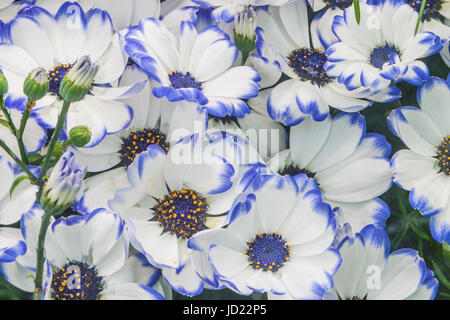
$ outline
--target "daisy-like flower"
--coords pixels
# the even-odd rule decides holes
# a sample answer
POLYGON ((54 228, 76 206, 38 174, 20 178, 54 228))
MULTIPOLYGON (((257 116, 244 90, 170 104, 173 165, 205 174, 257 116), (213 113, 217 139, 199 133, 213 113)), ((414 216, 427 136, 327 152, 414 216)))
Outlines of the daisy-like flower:
POLYGON ((343 260, 340 268, 334 276, 334 286, 326 298, 331 299, 356 300, 431 300, 437 295, 438 283, 432 271, 426 268, 425 262, 419 255, 417 251, 410 249, 400 249, 390 253, 390 242, 387 233, 383 230, 372 225, 368 225, 353 237, 347 237, 339 244, 338 248, 343 260))
POLYGON ((449 201, 450 193, 450 128, 449 123, 450 115, 448 102, 450 98, 450 87, 448 82, 432 76, 420 86, 417 93, 417 97, 420 108, 410 107, 404 107, 394 110, 388 118, 388 125, 391 131, 403 141, 408 149, 399 151, 392 157, 391 164, 395 183, 404 189, 410 191, 409 201, 412 207, 418 210, 425 216, 430 216, 430 229, 435 241, 450 243, 450 205, 449 201))
MULTIPOLYGON (((261 96, 248 103, 253 108, 267 108, 270 117, 287 125, 291 126, 299 123, 309 115, 316 121, 323 121, 329 113, 329 106, 348 112, 354 112, 364 109, 373 103, 365 99, 376 101, 391 101, 397 99, 400 91, 394 87, 388 87, 374 94, 363 88, 351 91, 329 74, 325 68, 329 58, 325 54, 327 43, 322 41, 318 35, 317 23, 310 30, 305 0, 296 0, 279 7, 270 7, 268 11, 260 10, 257 17, 260 26, 256 30, 257 37, 256 46, 259 56, 269 61, 273 61, 278 66, 277 81, 283 73, 290 78, 278 84, 268 92, 262 91, 261 96)), ((273 73, 273 67, 264 73, 273 73)), ((264 63, 259 65, 264 68, 264 63)))
POLYGON ((250 205, 245 209, 246 213, 232 220, 226 229, 206 230, 192 237, 189 241, 189 246, 197 250, 205 250, 219 280, 229 288, 241 294, 248 295, 254 291, 271 293, 279 295, 288 294, 300 299, 319 299, 333 287, 332 277, 342 261, 337 250, 330 248, 334 238, 336 225, 330 206, 322 201, 321 192, 315 188, 310 188, 310 184, 305 177, 302 184, 297 185, 291 180, 279 180, 272 176, 262 176, 258 179, 258 187, 252 190, 250 205))
MULTIPOLYGON (((163 299, 162 295, 151 288, 158 280, 160 272, 149 264, 142 255, 133 255, 128 258, 128 241, 124 231, 124 223, 119 216, 100 208, 87 217, 72 216, 54 221, 48 229, 45 243, 46 257, 43 285, 44 289, 44 299, 68 300, 85 300, 108 299, 117 300, 134 299, 163 299)), ((9 242, 1 241, 0 246, 5 249, 3 253, 5 258, 0 262, 0 272, 5 279, 17 287, 31 293, 34 289, 34 275, 36 260, 36 252, 41 219, 44 211, 37 205, 31 210, 24 213, 21 220, 21 229, 14 232, 8 229, 1 229, 1 235, 7 233, 11 235, 9 242)))
POLYGON ((20 220, 22 213, 31 209, 36 201, 36 193, 40 190, 38 186, 30 184, 30 181, 27 179, 19 183, 15 188, 11 189, 15 180, 24 175, 23 171, 17 171, 9 161, 4 157, 0 157, 0 169, 2 180, 0 188, 0 225, 9 225, 20 220))
MULTIPOLYGON (((77 206, 88 212, 99 207, 107 207, 107 203, 118 189, 128 187, 126 175, 126 169, 140 153, 145 152, 150 145, 156 145, 162 148, 165 152, 169 151, 170 146, 184 136, 195 132, 202 134, 207 125, 207 118, 206 111, 194 103, 184 101, 172 103, 164 99, 158 99, 153 96, 150 83, 147 83, 144 89, 138 94, 122 101, 131 106, 134 115, 132 121, 126 130, 116 134, 109 135, 99 144, 92 148, 74 148, 73 150, 78 160, 87 165, 89 172, 99 172, 108 170, 87 179, 83 191, 79 194, 77 206)), ((135 65, 128 67, 120 79, 119 85, 124 87, 147 79, 147 75, 135 65)))
POLYGON ((322 191, 324 201, 330 204, 332 208, 338 208, 336 213, 339 226, 343 227, 348 222, 353 232, 359 232, 366 224, 374 224, 383 228, 390 213, 389 209, 383 201, 377 198, 389 189, 392 183, 392 175, 389 163, 391 148, 385 137, 379 134, 366 132, 366 123, 364 117, 357 113, 341 113, 333 118, 329 116, 321 122, 315 122, 309 117, 299 124, 290 128, 289 139, 289 148, 280 152, 267 162, 267 167, 262 171, 269 175, 274 175, 280 179, 295 180, 300 176, 305 176, 322 191))
POLYGON ((239 167, 241 162, 240 157, 245 145, 243 139, 225 132, 206 133, 203 137, 195 134, 182 140, 173 146, 167 155, 163 149, 153 145, 145 152, 140 154, 127 169, 128 180, 131 186, 117 191, 113 199, 109 202, 110 208, 126 219, 132 245, 146 256, 150 263, 163 269, 163 277, 176 291, 191 296, 199 294, 204 288, 203 282, 194 269, 196 256, 187 247, 187 240, 200 231, 210 228, 220 227, 224 224, 227 212, 242 188, 239 167))
POLYGON ((375 93, 388 87, 392 81, 406 81, 411 84, 418 85, 430 75, 429 71, 426 65, 418 59, 432 55, 440 51, 443 46, 440 38, 432 32, 426 31, 419 32, 414 35, 418 14, 413 8, 402 2, 388 0, 378 5, 361 4, 361 24, 357 23, 353 6, 345 9, 342 16, 336 16, 333 23, 332 28, 339 41, 329 46, 326 51, 328 58, 325 69, 329 74, 338 78, 340 83, 344 84, 348 89, 352 90, 363 87, 375 93))
POLYGON ((211 18, 217 22, 222 21, 228 23, 233 21, 243 13, 247 10, 251 10, 257 7, 272 6, 280 6, 291 1, 292 0, 243 0, 245 1, 237 0, 192 0, 193 2, 203 6, 209 7, 213 7, 213 10, 211 12, 211 18))
MULTIPOLYGON (((40 124, 36 113, 32 110, 23 134, 23 140, 26 153, 36 153, 43 147, 47 138, 46 128, 45 130, 40 124)), ((25 111, 27 100, 25 96, 11 94, 6 97, 4 103, 6 108, 16 129, 20 127, 23 112, 25 111)), ((16 138, 9 127, 1 123, 0 126, 0 137, 6 144, 17 156, 21 153, 16 138)), ((8 154, 0 147, 0 154, 6 158, 12 160, 8 154)), ((6 120, 6 116, 0 110, 0 119, 6 120)))
POLYGON ((152 90, 154 95, 159 98, 165 97, 172 102, 183 100, 199 103, 207 109, 209 114, 221 117, 232 115, 240 117, 249 112, 249 107, 242 99, 250 98, 257 96, 259 87, 257 83, 260 79, 258 73, 252 68, 245 66, 232 67, 238 55, 238 49, 230 40, 228 35, 215 26, 211 26, 199 32, 191 22, 182 22, 179 39, 160 21, 150 18, 141 21, 139 27, 130 30, 126 37, 126 49, 131 58, 153 79, 160 84, 152 90))
POLYGON ((67 116, 66 131, 69 132, 72 127, 83 125, 90 129, 92 136, 88 146, 93 146, 99 143, 106 135, 121 131, 128 126, 132 117, 132 109, 122 102, 117 100, 123 92, 115 88, 105 89, 105 85, 118 79, 125 69, 126 60, 119 35, 114 33, 109 15, 104 11, 93 9, 87 17, 78 4, 67 2, 61 6, 57 14, 53 16, 45 10, 39 7, 26 8, 10 24, 10 32, 11 44, 0 45, 0 64, 9 84, 10 92, 22 94, 24 80, 32 70, 41 67, 48 71, 50 86, 48 94, 42 99, 37 102, 33 110, 38 121, 44 126, 52 128, 56 125, 59 111, 62 107, 63 101, 59 95, 59 89, 64 76, 81 57, 86 56, 100 69, 93 80, 92 88, 82 101, 72 103, 67 116))

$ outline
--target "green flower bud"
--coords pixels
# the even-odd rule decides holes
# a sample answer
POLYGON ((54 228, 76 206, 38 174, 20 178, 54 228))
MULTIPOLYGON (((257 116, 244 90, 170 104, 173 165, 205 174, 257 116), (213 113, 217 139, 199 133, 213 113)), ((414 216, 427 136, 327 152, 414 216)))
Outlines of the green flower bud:
POLYGON ((91 137, 91 133, 89 129, 87 127, 83 126, 77 126, 72 128, 69 132, 69 136, 70 140, 74 146, 78 147, 82 147, 86 145, 90 141, 91 137))
POLYGON ((74 102, 82 100, 85 96, 91 89, 92 84, 93 80, 97 73, 100 68, 96 65, 91 63, 89 56, 84 56, 79 59, 71 69, 67 72, 62 81, 59 91, 59 95, 66 101, 70 102, 74 102))
POLYGON ((0 70, 0 96, 2 96, 8 92, 8 83, 6 78, 0 70))
POLYGON ((255 31, 257 25, 256 22, 256 15, 253 8, 247 7, 244 11, 238 14, 235 18, 234 41, 237 48, 241 51, 242 55, 242 61, 244 64, 248 57, 250 52, 256 48, 255 42, 256 38, 255 31))
POLYGON ((32 71, 27 77, 24 82, 23 90, 25 95, 31 100, 35 101, 40 99, 46 95, 49 89, 49 84, 47 72, 42 68, 37 68, 32 71))

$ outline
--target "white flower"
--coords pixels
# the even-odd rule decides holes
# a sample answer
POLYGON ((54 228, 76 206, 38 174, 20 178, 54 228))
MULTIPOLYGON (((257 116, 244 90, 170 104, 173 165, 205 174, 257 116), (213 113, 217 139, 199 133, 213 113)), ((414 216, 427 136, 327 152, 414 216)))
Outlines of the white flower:
POLYGON ((243 174, 239 171, 241 153, 245 146, 243 139, 225 132, 214 132, 201 136, 197 134, 187 137, 171 147, 168 154, 158 146, 151 145, 146 152, 141 153, 127 169, 128 180, 131 186, 117 191, 113 199, 109 202, 110 208, 126 219, 130 232, 131 242, 136 249, 143 253, 152 264, 163 269, 163 276, 173 289, 190 296, 199 294, 204 288, 203 282, 194 269, 194 256, 187 247, 187 240, 199 231, 209 228, 221 227, 225 223, 226 214, 234 200, 244 186, 239 183, 243 174))
POLYGON ((22 171, 17 171, 11 163, 3 157, 0 157, 0 175, 2 178, 0 190, 0 225, 10 225, 20 220, 22 213, 23 213, 31 209, 36 200, 36 194, 39 189, 37 185, 32 185, 28 179, 22 181, 12 190, 13 183, 20 177, 26 174, 22 171))
POLYGON ((323 121, 329 113, 329 106, 347 112, 357 112, 369 106, 374 102, 366 100, 379 101, 392 101, 398 98, 399 90, 394 87, 385 87, 383 91, 373 93, 363 88, 351 91, 328 73, 325 67, 328 63, 326 53, 328 43, 319 38, 317 24, 309 25, 306 4, 305 0, 296 0, 279 7, 270 7, 268 11, 260 10, 257 17, 260 26, 256 30, 257 37, 256 46, 258 53, 253 55, 258 67, 256 67, 267 86, 275 84, 280 78, 283 73, 290 78, 279 83, 267 93, 261 91, 261 96, 251 100, 249 103, 252 108, 266 108, 271 118, 290 126, 298 124, 310 114, 315 121, 323 121), (270 65, 275 64, 277 71, 270 65))
POLYGON ((343 260, 340 268, 334 276, 334 287, 326 297, 347 300, 423 300, 434 299, 437 293, 438 283, 432 271, 426 268, 424 260, 419 256, 417 251, 410 249, 400 249, 390 253, 390 242, 387 234, 383 229, 377 228, 372 225, 368 225, 353 237, 348 237, 341 242, 338 248, 343 260))
POLYGON ((388 124, 391 131, 396 135, 401 138, 409 150, 400 150, 392 157, 391 164, 395 183, 405 190, 411 191, 409 198, 411 206, 419 211, 425 216, 431 216, 430 223, 431 233, 436 241, 450 243, 450 205, 449 201, 450 191, 450 166, 448 150, 450 146, 450 114, 449 110, 450 90, 448 82, 432 76, 419 87, 417 97, 420 108, 410 107, 404 107, 394 110, 388 118, 388 124))
POLYGON ((376 93, 388 87, 392 81, 406 81, 414 85, 418 85, 429 76, 429 71, 426 65, 418 59, 432 55, 438 52, 442 49, 441 39, 432 32, 422 31, 414 35, 418 14, 415 10, 408 5, 401 2, 388 0, 379 5, 370 5, 361 3, 361 22, 358 26, 356 19, 353 6, 345 9, 342 16, 335 16, 332 28, 339 41, 329 46, 326 51, 328 59, 325 69, 329 74, 335 77, 351 91, 362 87, 376 93))
POLYGON ((283 150, 267 162, 266 174, 276 175, 280 180, 286 179, 294 181, 306 177, 322 191, 324 201, 328 203, 334 208, 340 208, 336 212, 339 225, 344 228, 345 223, 349 223, 353 232, 357 232, 367 224, 374 224, 383 228, 390 213, 389 209, 383 201, 377 198, 389 189, 392 183, 392 175, 389 162, 391 147, 384 136, 376 133, 366 133, 366 123, 364 117, 357 113, 341 113, 333 118, 329 116, 321 122, 315 122, 309 117, 299 124, 290 128, 289 149, 283 150))
MULTIPOLYGON (((71 300, 86 300, 105 299, 118 300, 133 299, 165 299, 162 295, 153 289, 160 276, 160 272, 148 263, 142 255, 136 254, 128 257, 128 240, 124 232, 124 223, 119 216, 100 208, 86 217, 74 216, 58 219, 51 224, 47 232, 45 246, 46 258, 44 266, 44 277, 43 281, 44 299, 71 300)), ((17 287, 28 292, 34 292, 34 274, 36 262, 36 252, 41 219, 43 211, 38 205, 31 210, 23 214, 21 222, 21 229, 0 228, 0 251, 3 258, 0 264, 0 272, 5 279, 17 287)))
POLYGON ((22 94, 24 80, 33 69, 41 67, 48 71, 50 86, 49 92, 43 99, 39 100, 33 110, 36 118, 42 125, 52 128, 56 125, 57 118, 63 102, 58 94, 61 81, 65 74, 80 57, 88 56, 92 62, 99 66, 99 70, 96 76, 90 93, 81 101, 72 103, 68 113, 66 127, 67 133, 72 127, 83 125, 91 129, 92 137, 88 146, 93 146, 97 144, 108 134, 118 132, 127 127, 132 117, 131 108, 122 102, 117 100, 120 96, 115 88, 110 88, 113 93, 107 98, 105 92, 108 88, 98 86, 108 84, 118 79, 125 69, 126 57, 122 49, 121 36, 114 34, 109 16, 105 11, 93 10, 87 17, 78 4, 66 2, 54 17, 40 7, 27 8, 10 23, 11 44, 0 44, 0 64, 9 84, 10 92, 22 94))
POLYGON ((215 26, 210 26, 199 33, 193 24, 189 22, 182 22, 179 39, 160 21, 152 18, 142 20, 137 28, 132 28, 127 35, 125 48, 132 59, 153 79, 160 84, 151 91, 158 98, 166 97, 171 102, 185 100, 198 103, 207 108, 208 113, 220 117, 231 115, 241 117, 250 111, 243 99, 254 97, 258 94, 260 76, 254 69, 246 66, 232 67, 238 55, 238 50, 225 33, 215 26))
POLYGON ((261 176, 258 185, 248 197, 251 199, 245 213, 233 219, 226 229, 220 229, 203 231, 189 240, 189 247, 206 252, 219 280, 229 288, 241 294, 248 295, 254 291, 272 293, 277 295, 288 294, 300 299, 319 299, 333 287, 332 276, 342 262, 337 250, 330 248, 334 238, 336 225, 330 206, 322 202, 321 192, 314 188, 310 188, 307 179, 303 179, 304 185, 298 186, 291 180, 279 180, 272 176, 261 176))

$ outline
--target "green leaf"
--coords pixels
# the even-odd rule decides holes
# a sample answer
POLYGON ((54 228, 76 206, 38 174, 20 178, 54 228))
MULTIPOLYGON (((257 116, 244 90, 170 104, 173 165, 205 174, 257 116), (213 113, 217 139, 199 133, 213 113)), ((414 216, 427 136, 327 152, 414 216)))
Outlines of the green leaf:
POLYGON ((430 240, 430 238, 420 227, 416 226, 413 224, 410 225, 410 226, 412 230, 413 230, 416 235, 425 240, 428 241, 430 240))
POLYGON ((450 289, 450 281, 446 278, 436 262, 433 260, 431 260, 431 264, 432 262, 434 272, 440 282, 441 283, 448 289, 450 289))
POLYGON ((15 179, 14 182, 13 182, 9 192, 10 200, 12 197, 12 195, 15 189, 19 184, 25 180, 29 179, 29 178, 26 174, 15 179))
POLYGON ((0 119, 0 124, 3 125, 9 129, 11 129, 10 125, 9 125, 8 121, 4 120, 5 119, 0 119))
POLYGON ((421 21, 424 10, 426 4, 426 0, 423 0, 423 3, 422 1, 420 9, 418 19, 416 23, 415 31, 414 36, 417 35, 418 29, 419 29, 420 21, 421 21))
POLYGON ((34 165, 39 165, 43 159, 44 157, 45 156, 36 153, 32 153, 27 155, 29 162, 34 165))
POLYGON ((359 0, 353 0, 354 7, 356 20, 359 26, 360 22, 360 11, 359 0))

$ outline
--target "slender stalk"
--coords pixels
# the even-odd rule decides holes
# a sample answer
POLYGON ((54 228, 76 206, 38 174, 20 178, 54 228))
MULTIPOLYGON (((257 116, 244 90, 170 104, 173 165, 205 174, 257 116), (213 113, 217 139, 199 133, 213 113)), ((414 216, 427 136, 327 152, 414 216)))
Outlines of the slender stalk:
POLYGON ((419 13, 418 19, 416 23, 415 31, 414 35, 417 35, 419 27, 422 17, 425 7, 426 4, 426 0, 423 0, 421 4, 421 7, 419 13))
MULTIPOLYGON (((41 184, 50 166, 50 161, 55 148, 57 142, 63 127, 70 104, 70 102, 64 101, 56 126, 51 138, 46 156, 45 156, 43 164, 41 168, 41 172, 38 181, 41 184)), ((39 192, 37 196, 39 202, 43 189, 43 185, 41 185, 39 192)))
POLYGON ((30 114, 34 101, 28 99, 25 110, 22 117, 19 129, 17 136, 18 143, 21 155, 22 160, 27 164, 28 164, 28 160, 23 141, 23 136, 27 121, 28 121, 30 114))
POLYGON ((35 177, 27 167, 25 163, 10 149, 2 139, 0 139, 0 147, 4 149, 6 152, 19 166, 28 176, 32 182, 33 183, 37 182, 35 177))
POLYGON ((355 13, 356 20, 358 25, 360 24, 360 9, 359 0, 353 0, 353 2, 355 13))
POLYGON ((0 107, 5 117, 9 124, 11 129, 14 136, 17 137, 17 130, 7 109, 4 104, 3 96, 0 96, 0 107))
POLYGON ((44 268, 45 256, 44 250, 45 246, 45 240, 48 228, 53 211, 51 210, 46 210, 43 215, 41 219, 41 224, 39 233, 37 255, 36 273, 35 280, 35 290, 33 294, 33 300, 40 300, 42 296, 42 284, 44 268))

